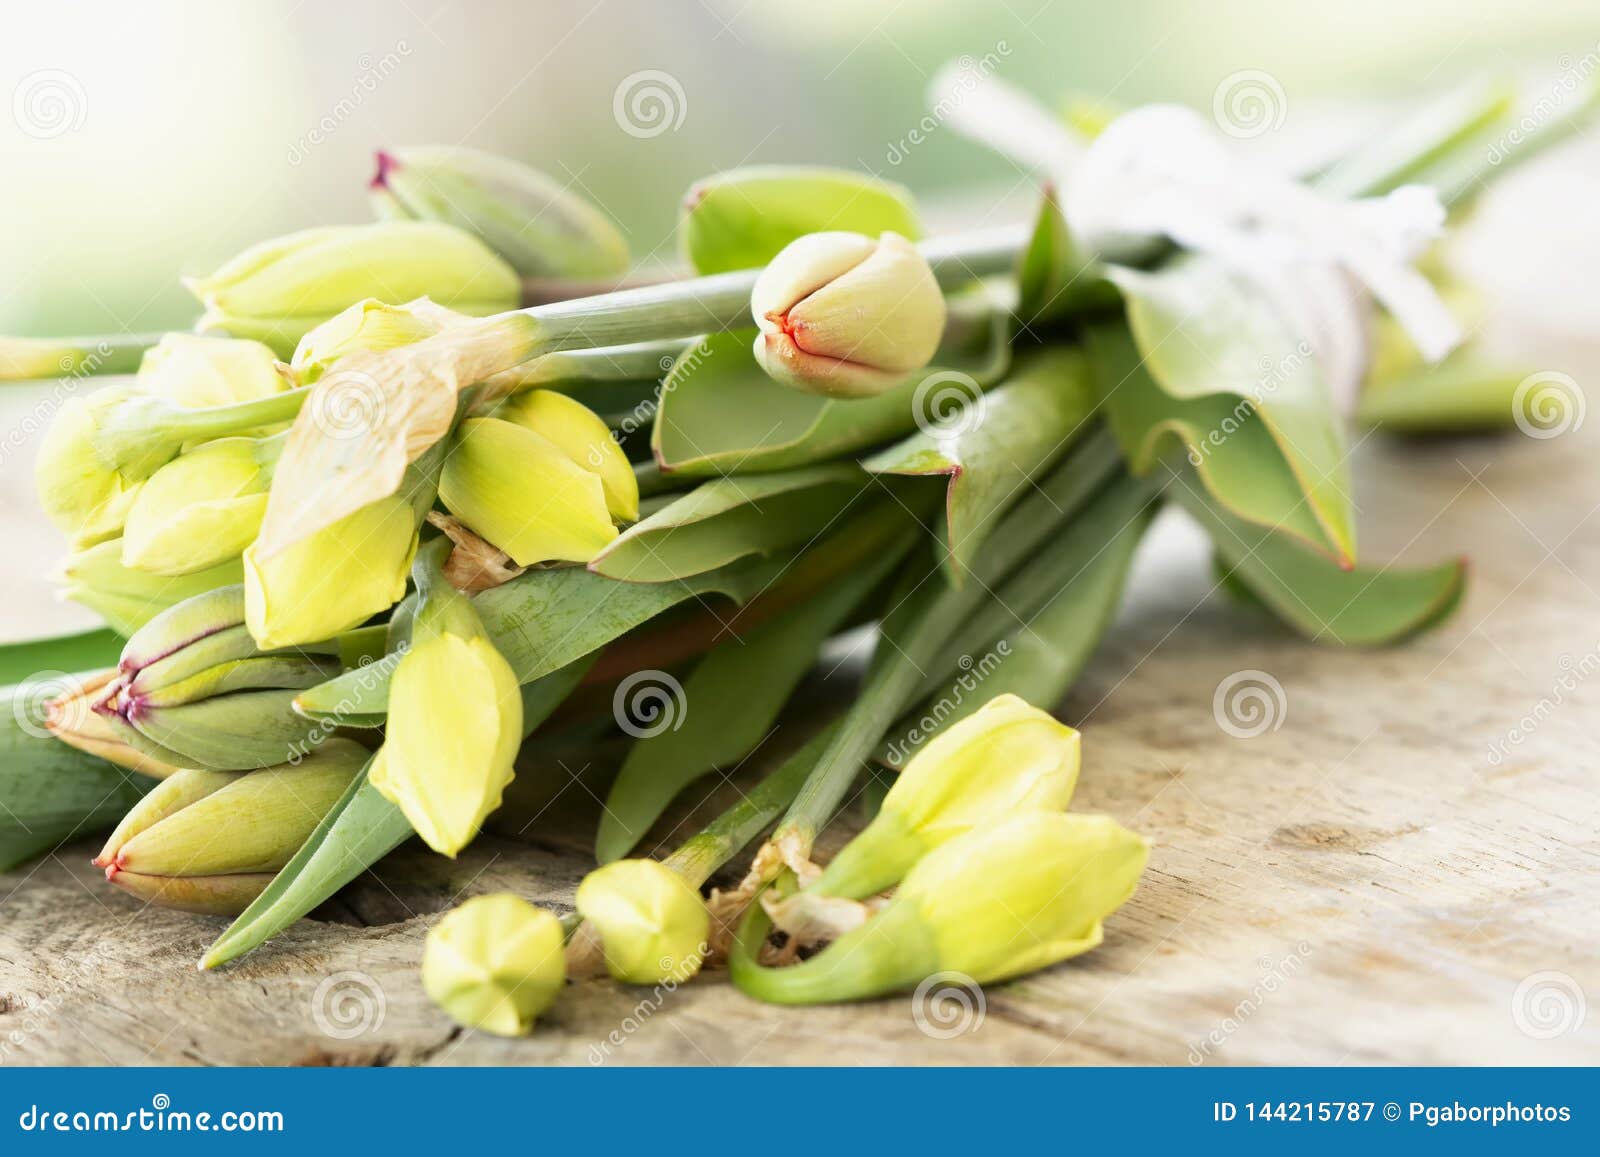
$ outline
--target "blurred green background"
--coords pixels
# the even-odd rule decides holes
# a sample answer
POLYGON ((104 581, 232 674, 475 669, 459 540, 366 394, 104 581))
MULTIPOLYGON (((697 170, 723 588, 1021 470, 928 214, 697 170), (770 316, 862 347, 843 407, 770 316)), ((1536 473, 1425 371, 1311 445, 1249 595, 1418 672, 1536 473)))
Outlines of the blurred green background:
POLYGON ((1220 81, 1237 70, 1265 70, 1283 87, 1288 129, 1333 98, 1380 96, 1438 87, 1483 65, 1523 65, 1552 74, 1597 48, 1595 0, 1342 0, 1337 5, 1309 0, 1119 0, 1115 4, 1052 0, 551 0, 529 3, 446 0, 85 3, 59 2, 13 9, 0 50, 0 78, 13 96, 12 117, 0 125, 3 148, 0 333, 43 334, 184 326, 195 311, 177 278, 207 271, 252 241, 312 224, 367 218, 363 195, 374 148, 395 143, 463 143, 524 157, 598 200, 624 227, 639 254, 670 258, 676 201, 694 177, 756 161, 813 161, 861 167, 899 179, 926 196, 988 180, 1016 184, 1008 166, 943 129, 896 160, 893 149, 924 114, 926 81, 941 63, 964 56, 997 61, 997 75, 1052 100, 1077 92, 1121 104, 1176 98, 1208 108, 1220 81), (646 69, 669 74, 672 126, 650 137, 626 133, 613 109, 620 85, 646 69))

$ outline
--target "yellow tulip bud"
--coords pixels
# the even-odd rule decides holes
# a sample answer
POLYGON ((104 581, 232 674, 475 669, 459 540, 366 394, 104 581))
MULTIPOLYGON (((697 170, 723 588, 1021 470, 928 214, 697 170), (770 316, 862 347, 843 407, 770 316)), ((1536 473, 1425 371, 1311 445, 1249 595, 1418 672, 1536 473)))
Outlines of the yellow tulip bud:
POLYGON ((520 301, 521 285, 514 270, 476 238, 448 225, 418 222, 386 222, 381 224, 315 228, 263 243, 248 249, 211 275, 188 284, 207 309, 200 326, 262 341, 287 358, 303 335, 352 304, 373 297, 396 303, 426 297, 465 314, 484 316, 516 308, 520 301))
POLYGON ((422 983, 430 999, 458 1023, 503 1036, 520 1036, 531 1031, 535 1019, 555 1003, 565 981, 562 929, 556 917, 510 893, 474 897, 445 915, 427 934, 422 961, 422 983))
POLYGON ((872 823, 842 850, 808 890, 823 895, 862 899, 897 883, 931 849, 976 827, 1030 811, 1061 812, 1069 805, 1078 777, 1080 762, 1080 734, 1013 694, 998 695, 978 711, 945 729, 912 758, 891 788, 872 823))
POLYGON ((145 354, 136 377, 139 391, 166 398, 191 409, 222 406, 270 396, 291 388, 270 347, 254 341, 171 332, 145 354))
POLYGON ((41 505, 53 522, 68 536, 77 550, 92 546, 118 534, 144 479, 116 469, 97 451, 93 440, 102 422, 135 392, 129 385, 114 385, 65 401, 46 432, 36 460, 35 481, 41 505))
POLYGON ((201 571, 238 557, 255 538, 265 512, 272 467, 282 446, 281 436, 272 439, 228 438, 202 444, 157 470, 139 491, 127 515, 122 538, 123 565, 159 575, 181 575, 201 571))
POLYGON ((408 570, 417 546, 417 515, 409 500, 398 495, 378 500, 261 561, 254 543, 243 554, 247 626, 262 649, 302 645, 331 638, 392 607, 405 594, 408 570))
POLYGON ((604 420, 579 401, 553 390, 529 390, 514 395, 496 409, 494 415, 534 431, 560 447, 572 461, 600 477, 609 511, 616 520, 631 522, 638 520, 639 494, 637 478, 632 465, 604 420))
POLYGON ((411 644, 396 664, 389 691, 387 737, 368 774, 373 787, 402 809, 415 830, 435 851, 453 857, 474 838, 487 815, 497 808, 514 774, 513 763, 523 737, 521 691, 515 674, 487 637, 471 601, 452 589, 437 570, 447 544, 441 540, 432 544, 416 565, 422 600, 413 620, 411 644))
POLYGON ((741 936, 741 949, 730 958, 733 979, 741 989, 764 1000, 799 1005, 860 999, 912 988, 934 973, 958 972, 979 983, 1013 978, 1090 950, 1102 942, 1102 921, 1131 897, 1148 855, 1147 842, 1107 817, 1036 811, 972 830, 938 847, 916 864, 886 908, 806 961, 789 969, 757 966, 747 936, 767 926, 759 921, 741 936))
POLYGON ((356 352, 376 352, 402 347, 435 335, 450 327, 471 320, 468 316, 437 305, 425 298, 402 305, 392 305, 370 298, 350 306, 310 331, 298 343, 291 364, 302 384, 313 384, 339 359, 356 352))
POLYGON ((64 596, 97 612, 118 633, 129 637, 164 610, 199 594, 242 582, 243 574, 240 558, 231 558, 207 569, 176 577, 161 576, 126 567, 122 562, 123 547, 121 539, 111 539, 69 556, 60 569, 64 596))
POLYGON ((659 861, 639 859, 616 860, 588 874, 577 889, 575 901, 578 912, 599 934, 608 971, 615 979, 631 984, 684 983, 699 971, 710 935, 710 915, 700 895, 684 878, 659 861))
POLYGON ((909 241, 895 233, 885 233, 877 240, 855 233, 825 232, 803 236, 778 253, 761 273, 751 294, 752 313, 760 332, 755 343, 755 357, 769 376, 782 383, 807 392, 839 397, 868 397, 884 392, 930 362, 940 343, 946 319, 945 301, 929 264, 909 241))
POLYGON ((105 869, 107 879, 135 897, 163 906, 213 914, 236 914, 249 904, 299 849, 367 762, 367 750, 347 740, 330 738, 297 764, 244 772, 185 769, 168 776, 136 805, 114 831, 94 863, 105 869))
POLYGON ((442 468, 439 495, 447 509, 480 536, 502 550, 521 567, 549 561, 589 562, 617 536, 601 476, 575 460, 558 443, 517 423, 499 418, 481 418, 464 421, 456 434, 442 468))

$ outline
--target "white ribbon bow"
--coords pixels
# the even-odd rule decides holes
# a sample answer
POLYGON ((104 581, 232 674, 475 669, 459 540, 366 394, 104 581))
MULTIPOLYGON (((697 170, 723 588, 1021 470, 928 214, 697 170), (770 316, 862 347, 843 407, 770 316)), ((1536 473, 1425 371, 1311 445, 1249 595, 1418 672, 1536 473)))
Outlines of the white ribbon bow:
POLYGON ((1213 258, 1261 286, 1297 336, 1305 339, 1340 405, 1352 408, 1371 359, 1370 306, 1374 299, 1383 305, 1431 363, 1442 359, 1463 339, 1460 327, 1413 261, 1442 231, 1446 213, 1433 189, 1415 184, 1381 197, 1350 201, 1328 196, 1281 173, 1252 164, 1201 116, 1180 105, 1150 105, 1120 115, 1086 147, 1033 99, 999 80, 949 66, 934 79, 932 98, 952 127, 1051 179, 1062 192, 1064 212, 1079 244, 1109 262, 1137 262, 1164 240, 1213 258))

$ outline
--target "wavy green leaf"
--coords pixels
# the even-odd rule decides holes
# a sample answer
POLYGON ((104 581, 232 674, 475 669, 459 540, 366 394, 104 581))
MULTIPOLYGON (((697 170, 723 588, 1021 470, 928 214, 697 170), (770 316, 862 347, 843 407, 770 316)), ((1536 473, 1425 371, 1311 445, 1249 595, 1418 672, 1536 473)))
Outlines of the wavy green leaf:
POLYGON ((862 491, 868 479, 859 467, 848 463, 834 463, 760 475, 731 476, 708 481, 643 519, 613 541, 588 566, 592 572, 625 582, 665 582, 713 570, 743 557, 805 543, 836 521, 862 491))
POLYGON ((1331 411, 1316 412, 1314 403, 1279 405, 1279 401, 1314 386, 1296 372, 1278 376, 1285 384, 1273 394, 1274 415, 1291 414, 1304 442, 1316 452, 1301 454, 1269 417, 1265 406, 1242 394, 1208 389, 1230 379, 1207 366, 1204 374, 1185 376, 1186 369, 1199 369, 1202 361, 1182 333, 1168 333, 1170 346, 1190 348, 1190 359, 1170 354, 1162 361, 1139 354, 1147 346, 1120 324, 1100 323, 1087 328, 1086 340, 1106 417, 1135 473, 1155 470, 1166 442, 1180 442, 1210 492, 1241 518, 1293 535, 1342 562, 1353 558, 1354 537, 1342 436, 1331 411), (1182 392, 1164 387, 1152 371, 1163 366, 1170 374, 1177 363, 1182 392), (1325 419, 1328 428, 1316 432, 1315 425, 1325 419))
POLYGON ((1074 349, 1056 347, 1034 352, 1019 362, 1001 385, 976 396, 959 381, 946 383, 956 390, 953 408, 942 408, 943 398, 929 391, 921 398, 922 430, 864 461, 867 471, 882 475, 949 477, 941 537, 951 582, 959 585, 1002 511, 1014 501, 1030 481, 1059 457, 1090 424, 1097 404, 1085 359, 1074 349))
POLYGON ((679 224, 681 250, 698 273, 707 274, 760 267, 799 236, 826 229, 876 235, 891 230, 915 241, 921 234, 911 194, 903 187, 848 170, 797 166, 754 166, 719 174, 696 183, 686 196, 679 224))
POLYGON ((1456 608, 1465 588, 1465 561, 1459 559, 1425 568, 1359 566, 1345 571, 1283 534, 1265 531, 1230 514, 1187 474, 1167 489, 1206 529, 1226 566, 1265 606, 1295 630, 1313 640, 1356 646, 1385 645, 1439 624, 1456 608))
POLYGON ((685 476, 769 472, 822 462, 905 434, 916 428, 916 400, 923 383, 939 375, 963 375, 981 388, 999 379, 1009 363, 1008 314, 981 285, 952 299, 946 332, 934 365, 901 385, 872 399, 831 399, 791 389, 772 381, 754 360, 749 333, 723 333, 711 336, 678 359, 664 384, 652 436, 652 451, 664 471, 685 476))

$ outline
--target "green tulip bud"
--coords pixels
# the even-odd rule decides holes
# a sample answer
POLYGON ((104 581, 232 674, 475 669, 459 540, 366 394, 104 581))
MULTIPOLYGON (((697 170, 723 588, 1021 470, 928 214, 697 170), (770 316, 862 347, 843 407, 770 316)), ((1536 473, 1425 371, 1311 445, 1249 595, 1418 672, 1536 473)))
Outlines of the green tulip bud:
POLYGON ((422 983, 430 999, 458 1023, 503 1036, 521 1036, 531 1031, 535 1019, 553 1005, 564 984, 563 933, 557 917, 509 893, 476 896, 445 915, 427 934, 422 961, 422 983))
POLYGON ((1102 941, 1102 921, 1131 896, 1148 856, 1147 842, 1107 817, 1039 811, 973 830, 936 848, 914 866, 886 908, 803 963, 789 968, 764 968, 755 964, 749 938, 767 928, 762 918, 754 915, 730 961, 733 981, 749 994, 777 1003, 806 1004, 862 999, 911 988, 938 972, 958 972, 980 983, 1010 979, 1093 949, 1102 941))
POLYGON ((130 636, 160 613, 192 597, 222 587, 240 583, 244 576, 239 558, 229 559, 205 570, 176 577, 160 576, 126 567, 122 564, 123 545, 121 539, 114 538, 70 555, 62 565, 60 575, 64 596, 97 612, 119 635, 130 636))
POLYGON ((898 384, 932 360, 942 338, 946 317, 945 301, 928 262, 905 237, 887 231, 877 240, 856 233, 824 232, 805 235, 781 250, 759 275, 751 295, 752 314, 760 331, 754 346, 756 359, 772 379, 809 393, 848 398, 875 396, 898 384))
POLYGON ((138 390, 195 409, 229 405, 271 396, 291 388, 272 350, 260 342, 184 333, 170 333, 145 354, 136 376, 138 390))
POLYGON ((283 435, 266 439, 226 438, 202 444, 157 470, 140 489, 128 511, 122 536, 124 566, 160 575, 187 575, 239 557, 255 538, 264 515, 273 467, 283 447, 283 435))
POLYGON ((160 761, 181 766, 228 770, 263 767, 285 762, 319 742, 323 728, 292 711, 294 695, 339 673, 332 643, 317 653, 302 651, 262 652, 244 624, 244 588, 235 585, 195 597, 156 616, 127 641, 119 664, 120 677, 108 686, 95 708, 120 740, 160 761))
POLYGON ((391 305, 369 298, 350 306, 310 331, 300 340, 291 363, 299 380, 305 384, 313 384, 339 359, 356 352, 376 352, 402 347, 435 335, 471 318, 423 299, 402 305, 391 305))
POLYGON ((201 913, 236 915, 255 899, 292 857, 345 792, 368 758, 367 750, 348 740, 329 740, 298 763, 248 773, 187 769, 172 774, 142 799, 114 831, 96 860, 109 881, 145 902, 201 913))
POLYGON ((475 533, 506 553, 519 567, 550 561, 589 562, 618 535, 608 503, 603 477, 546 435, 509 420, 496 417, 470 419, 462 423, 453 439, 441 472, 439 495, 446 508, 475 533))
POLYGON ((600 936, 608 971, 615 979, 630 984, 683 983, 697 973, 704 959, 710 934, 710 914, 698 891, 676 872, 658 861, 642 859, 616 860, 588 874, 577 889, 575 902, 578 912, 600 936))
POLYGON ((952 838, 1020 812, 1066 810, 1079 777, 1080 734, 1013 694, 996 696, 975 713, 946 728, 915 755, 892 785, 872 823, 845 847, 807 891, 822 895, 861 899, 893 886, 927 853, 952 838))
POLYGON ((94 706, 104 697, 113 682, 121 676, 114 667, 77 680, 71 688, 45 706, 44 724, 63 743, 121 767, 162 780, 180 769, 150 756, 127 742, 94 706))
POLYGON ((421 600, 413 620, 411 644, 396 664, 389 688, 387 735, 368 775, 375 788, 403 811, 417 833, 435 850, 452 858, 475 837, 485 818, 500 805, 504 789, 513 779, 513 763, 523 738, 521 692, 515 673, 489 640, 472 602, 448 585, 439 570, 449 543, 438 539, 418 559, 416 571, 421 600))
POLYGON ((629 263, 627 244, 614 224, 599 210, 538 171, 512 160, 464 148, 414 147, 377 153, 377 172, 371 183, 371 200, 381 218, 446 222, 478 237, 522 275, 531 278, 602 278, 624 273, 629 263))
POLYGON ((266 342, 282 357, 290 356, 303 335, 352 304, 373 297, 400 303, 424 296, 465 314, 485 316, 516 308, 520 302, 520 283, 515 271, 472 235, 447 225, 417 222, 392 222, 361 226, 336 226, 311 229, 258 244, 234 258, 210 276, 187 283, 206 308, 200 327, 266 342))

